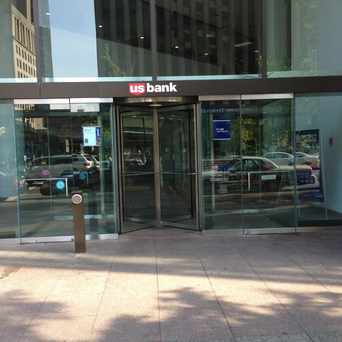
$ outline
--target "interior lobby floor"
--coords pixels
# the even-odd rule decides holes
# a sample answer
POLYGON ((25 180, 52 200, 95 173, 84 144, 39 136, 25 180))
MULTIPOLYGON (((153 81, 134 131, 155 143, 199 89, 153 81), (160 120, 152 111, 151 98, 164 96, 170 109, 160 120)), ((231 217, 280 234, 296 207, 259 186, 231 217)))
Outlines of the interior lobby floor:
POLYGON ((273 235, 242 237, 234 237, 224 232, 206 232, 202 234, 174 229, 140 231, 121 236, 117 241, 91 241, 87 243, 88 253, 75 256, 72 243, 39 244, 18 246, 0 241, 0 341, 98 341, 129 342, 314 342, 342 342, 342 234, 335 232, 315 233, 296 235, 273 235))

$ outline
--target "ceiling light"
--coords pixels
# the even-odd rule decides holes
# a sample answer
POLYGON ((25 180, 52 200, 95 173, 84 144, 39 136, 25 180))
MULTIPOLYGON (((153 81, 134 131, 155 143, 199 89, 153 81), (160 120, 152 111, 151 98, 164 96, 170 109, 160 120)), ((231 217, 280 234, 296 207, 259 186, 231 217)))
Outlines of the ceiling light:
POLYGON ((98 28, 103 28, 103 25, 98 25, 98 28))
POLYGON ((177 45, 174 46, 175 49, 179 49, 179 46, 177 45))
POLYGON ((237 48, 240 47, 244 47, 252 44, 252 42, 249 41, 240 43, 233 45, 237 48))
POLYGON ((50 12, 46 12, 46 15, 49 16, 52 14, 50 12))
POLYGON ((142 35, 138 37, 140 38, 138 39, 144 40, 146 38, 142 35))

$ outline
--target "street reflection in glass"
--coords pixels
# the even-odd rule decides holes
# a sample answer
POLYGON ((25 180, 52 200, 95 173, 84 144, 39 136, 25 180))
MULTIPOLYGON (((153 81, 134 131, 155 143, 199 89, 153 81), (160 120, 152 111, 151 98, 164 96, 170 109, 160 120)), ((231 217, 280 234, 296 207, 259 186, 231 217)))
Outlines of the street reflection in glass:
POLYGON ((48 105, 42 106, 22 105, 16 107, 17 123, 18 160, 20 164, 20 172, 24 185, 20 192, 20 213, 21 231, 22 237, 72 235, 72 217, 70 197, 73 191, 82 191, 85 198, 85 219, 88 234, 113 233, 115 228, 113 202, 114 204, 112 170, 112 135, 110 122, 111 106, 102 104, 66 104, 64 105, 48 105))
POLYGON ((295 225, 295 190, 301 186, 312 185, 313 179, 311 166, 305 165, 299 166, 295 169, 293 161, 293 134, 291 121, 292 113, 291 100, 255 100, 251 101, 226 101, 206 102, 202 104, 203 136, 203 148, 205 157, 202 161, 205 213, 207 228, 273 228, 290 227, 295 225))

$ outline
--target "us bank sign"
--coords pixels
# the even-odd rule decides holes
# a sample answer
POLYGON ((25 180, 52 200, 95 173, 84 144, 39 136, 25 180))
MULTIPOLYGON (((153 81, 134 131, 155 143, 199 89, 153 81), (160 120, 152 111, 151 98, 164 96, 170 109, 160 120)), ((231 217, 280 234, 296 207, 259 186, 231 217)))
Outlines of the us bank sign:
POLYGON ((178 92, 177 86, 175 83, 171 82, 164 84, 154 84, 148 83, 142 82, 144 83, 138 82, 140 83, 129 83, 129 94, 133 96, 155 95, 166 94, 177 94, 178 92))

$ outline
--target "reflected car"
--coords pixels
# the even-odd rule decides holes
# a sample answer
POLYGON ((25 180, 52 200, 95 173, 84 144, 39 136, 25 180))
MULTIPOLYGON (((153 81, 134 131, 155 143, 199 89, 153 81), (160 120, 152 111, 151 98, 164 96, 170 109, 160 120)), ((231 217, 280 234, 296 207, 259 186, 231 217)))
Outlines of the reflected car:
POLYGON ((282 166, 278 165, 271 160, 263 157, 245 156, 241 158, 235 158, 227 160, 215 160, 210 170, 203 171, 204 179, 211 184, 215 184, 215 191, 222 194, 227 193, 234 193, 241 192, 245 193, 254 192, 274 192, 291 189, 295 184, 295 170, 297 175, 296 180, 297 186, 313 185, 317 182, 315 177, 312 173, 312 167, 305 165, 296 166, 296 171, 294 166, 282 166))
POLYGON ((269 152, 265 154, 264 157, 271 160, 278 165, 293 165, 294 161, 294 157, 292 154, 285 152, 269 152))
POLYGON ((65 171, 57 178, 48 179, 44 180, 39 189, 41 194, 46 196, 53 195, 57 195, 70 196, 71 192, 77 190, 82 190, 97 187, 100 182, 100 177, 98 169, 94 167, 94 168, 84 171, 79 171, 75 169, 72 171, 65 171))
POLYGON ((312 167, 312 169, 319 169, 320 167, 320 162, 319 155, 309 154, 302 152, 297 152, 295 153, 296 159, 296 164, 299 165, 308 165, 312 167))
POLYGON ((153 170, 153 163, 152 156, 151 154, 147 152, 143 153, 136 153, 126 152, 124 155, 124 160, 125 170, 128 172, 144 172, 148 171, 153 170))
POLYGON ((81 171, 86 171, 96 167, 96 161, 91 155, 85 154, 73 154, 71 155, 53 155, 49 157, 45 156, 34 159, 30 168, 26 172, 26 181, 29 186, 36 185, 41 185, 45 179, 61 177, 62 174, 66 172, 81 171))

